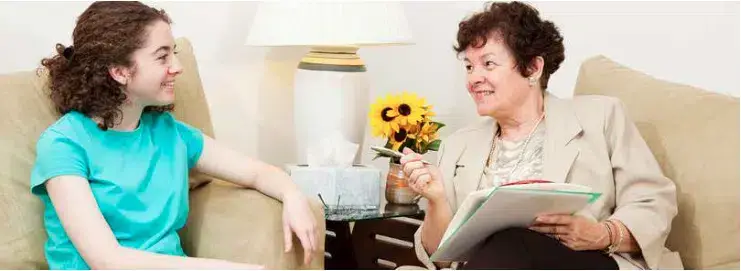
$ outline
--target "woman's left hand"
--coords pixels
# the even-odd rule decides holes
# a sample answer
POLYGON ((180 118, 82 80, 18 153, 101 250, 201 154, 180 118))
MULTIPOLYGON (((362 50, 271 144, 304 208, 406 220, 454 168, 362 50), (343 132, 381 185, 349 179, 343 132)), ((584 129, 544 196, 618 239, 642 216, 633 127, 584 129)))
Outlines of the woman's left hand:
POLYGON ((580 216, 564 215, 542 215, 536 218, 535 223, 528 229, 552 236, 568 247, 576 251, 593 250, 601 250, 609 247, 610 239, 607 230, 604 225, 592 221, 580 216))
POLYGON ((297 191, 287 194, 283 199, 283 224, 285 247, 285 252, 291 251, 292 247, 292 234, 295 233, 302 245, 304 252, 304 264, 310 263, 313 254, 318 246, 316 241, 317 229, 317 223, 306 197, 301 193, 297 191))

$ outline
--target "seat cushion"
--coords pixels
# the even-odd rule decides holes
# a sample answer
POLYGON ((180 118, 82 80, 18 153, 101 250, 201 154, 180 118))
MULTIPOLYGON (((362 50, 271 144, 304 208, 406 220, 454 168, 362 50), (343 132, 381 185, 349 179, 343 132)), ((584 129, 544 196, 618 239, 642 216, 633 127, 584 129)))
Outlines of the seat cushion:
POLYGON ((574 95, 595 94, 617 97, 625 104, 628 115, 632 118, 660 164, 664 173, 677 184, 679 214, 674 220, 667 244, 670 249, 680 252, 685 268, 708 268, 712 266, 731 264, 738 267, 739 255, 739 99, 689 86, 660 80, 621 65, 603 56, 597 56, 582 63, 574 95))

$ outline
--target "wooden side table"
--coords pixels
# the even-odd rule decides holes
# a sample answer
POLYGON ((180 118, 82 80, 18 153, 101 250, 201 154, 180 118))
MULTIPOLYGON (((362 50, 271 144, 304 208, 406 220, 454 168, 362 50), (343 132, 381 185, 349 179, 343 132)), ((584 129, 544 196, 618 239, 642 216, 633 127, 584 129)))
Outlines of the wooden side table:
POLYGON ((403 265, 425 266, 417 259, 413 246, 414 234, 419 226, 396 218, 403 217, 420 220, 424 219, 424 210, 417 205, 406 205, 384 204, 381 208, 373 210, 333 209, 325 210, 325 216, 327 232, 325 247, 325 268, 329 270, 344 269, 391 269, 403 265), (351 232, 350 222, 355 222, 351 232))

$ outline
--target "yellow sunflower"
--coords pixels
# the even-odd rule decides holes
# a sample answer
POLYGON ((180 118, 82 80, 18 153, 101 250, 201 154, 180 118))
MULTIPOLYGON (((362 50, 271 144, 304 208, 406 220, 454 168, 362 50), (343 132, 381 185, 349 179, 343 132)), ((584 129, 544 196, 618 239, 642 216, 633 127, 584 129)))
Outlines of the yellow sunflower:
POLYGON ((399 114, 397 109, 399 102, 399 98, 395 96, 386 95, 386 97, 377 99, 376 103, 372 104, 368 115, 372 129, 373 136, 389 138, 393 132, 398 132, 400 128, 398 118, 399 114))
POLYGON ((405 142, 408 138, 409 134, 406 129, 402 127, 403 128, 400 128, 398 132, 394 132, 392 136, 388 138, 390 143, 393 150, 402 151, 400 148, 405 142))
POLYGON ((397 111, 399 114, 398 118, 399 124, 403 126, 414 125, 423 120, 423 116, 427 112, 425 99, 417 96, 416 94, 412 93, 403 92, 400 99, 397 109, 397 111))

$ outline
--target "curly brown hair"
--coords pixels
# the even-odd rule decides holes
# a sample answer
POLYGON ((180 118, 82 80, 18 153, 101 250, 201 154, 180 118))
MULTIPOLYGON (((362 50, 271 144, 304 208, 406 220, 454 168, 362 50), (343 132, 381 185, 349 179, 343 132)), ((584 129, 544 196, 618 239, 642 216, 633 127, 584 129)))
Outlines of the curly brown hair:
MULTIPOLYGON (((170 24, 171 20, 164 10, 158 10, 138 2, 121 1, 109 2, 94 2, 79 16, 73 34, 73 44, 69 48, 57 43, 55 56, 43 59, 40 64, 49 72, 48 83, 50 91, 49 95, 59 114, 65 114, 72 110, 80 112, 90 117, 98 117, 103 120, 99 127, 104 130, 113 127, 116 120, 120 121, 122 114, 120 108, 127 98, 122 84, 113 79, 109 73, 109 67, 120 66, 135 69, 136 64, 132 58, 134 52, 143 47, 147 38, 147 26, 159 20, 170 24)), ((172 111, 173 105, 145 107, 144 111, 172 111)))
POLYGON ((457 35, 457 45, 453 49, 459 54, 471 46, 475 48, 483 47, 486 43, 488 38, 494 35, 502 40, 508 50, 515 58, 515 64, 522 76, 527 77, 531 75, 529 68, 532 62, 536 57, 541 56, 544 60, 543 73, 540 79, 540 84, 545 91, 550 75, 557 71, 565 58, 564 51, 563 38, 558 29, 552 22, 540 18, 538 10, 525 3, 515 1, 513 2, 501 2, 489 3, 483 12, 477 13, 459 23, 459 29, 457 35))

